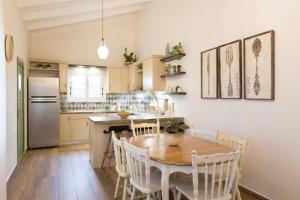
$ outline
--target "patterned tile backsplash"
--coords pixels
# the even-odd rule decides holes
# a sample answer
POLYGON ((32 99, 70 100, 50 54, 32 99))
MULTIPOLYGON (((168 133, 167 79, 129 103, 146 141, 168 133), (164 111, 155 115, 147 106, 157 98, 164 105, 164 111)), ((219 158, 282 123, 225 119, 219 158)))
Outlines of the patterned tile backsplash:
MULTIPOLYGON (((106 93, 106 102, 67 102, 67 96, 62 93, 60 97, 61 101, 61 110, 64 111, 91 111, 89 110, 96 111, 116 111, 122 109, 124 109, 136 112, 147 112, 150 105, 156 106, 157 103, 153 94, 149 93, 119 93, 121 94, 113 93, 106 93)), ((164 99, 162 95, 156 95, 160 106, 162 106, 163 99, 164 99)))

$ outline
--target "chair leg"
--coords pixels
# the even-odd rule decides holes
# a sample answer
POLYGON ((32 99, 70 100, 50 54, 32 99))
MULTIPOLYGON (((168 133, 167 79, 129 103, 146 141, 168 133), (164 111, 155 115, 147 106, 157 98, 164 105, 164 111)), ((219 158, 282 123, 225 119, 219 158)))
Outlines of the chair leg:
POLYGON ((176 200, 181 200, 181 194, 182 193, 178 192, 176 200))
POLYGON ((157 197, 155 191, 153 194, 152 192, 153 200, 157 200, 157 197))
POLYGON ((120 181, 120 177, 118 174, 117 182, 115 190, 114 198, 117 198, 118 194, 118 192, 120 181))
MULTIPOLYGON (((161 200, 161 192, 159 192, 161 191, 157 192, 158 200, 161 200)), ((176 200, 175 197, 174 200, 176 200)))
POLYGON ((128 180, 126 177, 124 181, 123 192, 123 199, 121 200, 125 200, 127 195, 127 188, 128 180))
POLYGON ((111 135, 110 133, 109 138, 105 151, 103 159, 101 164, 101 168, 105 167, 104 166, 107 155, 109 152, 110 147, 111 143, 111 135))
POLYGON ((133 185, 133 190, 131 194, 131 200, 134 200, 135 195, 136 191, 136 189, 133 185))
POLYGON ((151 199, 150 194, 147 194, 147 199, 145 200, 150 200, 151 199))
POLYGON ((176 189, 174 188, 172 188, 172 191, 174 200, 176 199, 177 194, 176 193, 176 189))
POLYGON ((242 200, 241 196, 240 191, 238 188, 236 194, 237 200, 242 200))
POLYGON ((112 145, 111 134, 108 142, 109 143, 108 147, 109 145, 108 150, 108 161, 107 172, 107 176, 109 176, 110 165, 112 157, 112 152, 111 147, 112 149, 112 145))

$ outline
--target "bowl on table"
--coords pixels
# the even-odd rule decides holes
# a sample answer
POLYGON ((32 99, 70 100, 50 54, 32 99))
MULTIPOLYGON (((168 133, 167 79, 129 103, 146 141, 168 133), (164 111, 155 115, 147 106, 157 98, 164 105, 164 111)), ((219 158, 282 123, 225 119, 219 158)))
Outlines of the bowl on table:
POLYGON ((125 119, 130 115, 132 114, 126 111, 120 111, 122 112, 117 112, 117 114, 121 119, 125 119))

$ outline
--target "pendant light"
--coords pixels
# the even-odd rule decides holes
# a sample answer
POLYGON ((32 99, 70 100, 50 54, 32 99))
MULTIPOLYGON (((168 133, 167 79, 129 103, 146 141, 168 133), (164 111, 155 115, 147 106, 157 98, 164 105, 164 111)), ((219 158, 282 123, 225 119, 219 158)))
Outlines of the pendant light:
POLYGON ((102 38, 99 48, 98 47, 97 52, 99 59, 106 60, 109 54, 109 49, 106 47, 103 35, 103 0, 102 1, 102 16, 101 20, 102 28, 102 38))

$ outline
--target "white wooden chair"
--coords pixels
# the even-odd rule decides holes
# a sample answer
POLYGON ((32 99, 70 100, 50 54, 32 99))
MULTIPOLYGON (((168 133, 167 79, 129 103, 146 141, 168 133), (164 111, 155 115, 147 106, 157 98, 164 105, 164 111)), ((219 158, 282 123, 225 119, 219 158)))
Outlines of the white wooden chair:
POLYGON ((135 124, 133 120, 131 122, 131 127, 133 134, 133 136, 138 136, 146 134, 159 134, 160 132, 160 124, 159 119, 157 119, 157 123, 143 123, 135 124))
POLYGON ((124 142, 120 140, 116 137, 115 132, 112 132, 112 137, 114 150, 115 156, 115 167, 118 174, 117 182, 115 190, 114 198, 117 198, 118 194, 118 190, 120 185, 120 179, 122 178, 124 179, 123 192, 123 198, 121 199, 125 200, 127 195, 127 190, 126 190, 128 185, 129 173, 127 167, 126 158, 126 154, 124 146, 124 142))
MULTIPOLYGON (((229 135, 226 134, 220 131, 218 131, 218 141, 219 143, 236 150, 239 150, 240 152, 240 157, 238 165, 239 173, 239 180, 241 177, 241 172, 244 160, 245 155, 245 151, 247 147, 249 139, 250 138, 240 138, 235 136, 229 135)), ((237 189, 237 199, 240 200, 241 200, 241 197, 239 189, 237 189)))
POLYGON ((201 138, 207 140, 215 142, 217 141, 217 132, 213 132, 203 131, 192 128, 189 130, 190 134, 190 135, 201 138))
MULTIPOLYGON (((161 199, 161 172, 151 172, 150 168, 151 168, 150 164, 149 149, 141 149, 134 146, 128 143, 124 139, 124 145, 126 152, 126 157, 128 166, 128 170, 130 175, 130 182, 133 187, 133 190, 131 196, 131 200, 134 200, 136 191, 137 190, 147 195, 147 200, 150 200, 151 195, 154 200, 157 199, 161 199)), ((169 188, 173 189, 173 195, 176 196, 176 192, 173 180, 171 179, 169 188)))
POLYGON ((239 156, 239 152, 223 154, 218 154, 206 156, 197 156, 196 151, 192 151, 192 159, 193 175, 192 179, 181 181, 175 185, 178 192, 177 200, 181 199, 182 194, 190 200, 231 200, 231 191, 235 177, 236 173, 239 156), (201 182, 201 178, 198 177, 199 173, 199 167, 204 168, 204 175, 201 182), (225 181, 220 177, 225 177, 225 181), (217 175, 222 174, 222 176, 217 175))

